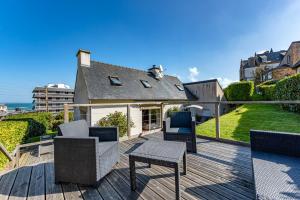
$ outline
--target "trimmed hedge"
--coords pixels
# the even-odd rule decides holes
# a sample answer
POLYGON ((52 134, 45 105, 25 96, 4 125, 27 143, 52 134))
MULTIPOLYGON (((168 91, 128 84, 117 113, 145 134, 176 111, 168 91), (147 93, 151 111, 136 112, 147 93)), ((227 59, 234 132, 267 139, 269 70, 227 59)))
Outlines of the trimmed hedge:
MULTIPOLYGON (((64 112, 61 112, 57 114, 54 118, 52 122, 52 131, 57 131, 57 129, 59 125, 64 123, 64 112)), ((73 121, 74 120, 74 116, 73 112, 69 112, 68 115, 69 113, 69 121, 73 121)))
POLYGON ((51 113, 46 112, 43 112, 39 113, 28 113, 13 115, 6 117, 5 121, 25 121, 29 122, 29 129, 28 134, 30 137, 44 135, 42 134, 46 134, 46 130, 50 130, 52 129, 52 125, 53 117, 51 113))
MULTIPOLYGON (((276 83, 274 94, 274 99, 277 100, 300 100, 300 74, 296 74, 296 75, 291 76, 283 79, 276 83)), ((300 112, 300 105, 283 105, 282 107, 291 111, 296 112, 300 112)))
MULTIPOLYGON (((29 122, 27 121, 0 121, 0 141, 9 152, 11 152, 15 149, 18 144, 22 143, 26 139, 29 129, 29 122)), ((8 159, 3 155, 5 154, 0 153, 0 170, 8 163, 8 159)))
POLYGON ((252 96, 254 92, 254 85, 253 81, 240 81, 242 82, 233 83, 228 86, 224 91, 226 97, 228 101, 244 101, 251 100, 252 96))
POLYGON ((260 95, 261 95, 263 100, 272 100, 274 99, 275 87, 277 85, 273 84, 269 84, 271 85, 265 84, 261 84, 257 86, 257 90, 260 95))

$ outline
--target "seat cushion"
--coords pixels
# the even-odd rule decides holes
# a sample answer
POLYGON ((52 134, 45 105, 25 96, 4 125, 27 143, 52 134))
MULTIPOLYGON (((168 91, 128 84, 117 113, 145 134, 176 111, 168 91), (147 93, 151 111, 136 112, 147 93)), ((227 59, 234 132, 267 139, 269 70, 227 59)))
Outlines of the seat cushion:
POLYGON ((192 132, 193 131, 189 128, 184 128, 180 127, 178 128, 168 128, 167 132, 170 133, 187 134, 191 134, 192 132))
POLYGON ((191 112, 175 112, 171 114, 171 118, 170 127, 173 128, 182 127, 186 127, 190 128, 191 127, 191 123, 192 119, 191 116, 191 112))
POLYGON ((262 200, 271 199, 300 199, 300 158, 296 157, 291 157, 283 155, 277 154, 268 153, 256 151, 252 151, 252 158, 254 178, 256 191, 256 195, 257 199, 264 199, 262 200))
POLYGON ((62 124, 58 126, 58 135, 70 137, 89 137, 89 129, 87 124, 85 120, 77 120, 79 121, 75 121, 67 123, 62 124))
POLYGON ((109 150, 109 149, 115 147, 113 146, 118 146, 118 142, 117 141, 113 141, 111 142, 99 142, 98 145, 99 154, 101 155, 103 153, 109 150))

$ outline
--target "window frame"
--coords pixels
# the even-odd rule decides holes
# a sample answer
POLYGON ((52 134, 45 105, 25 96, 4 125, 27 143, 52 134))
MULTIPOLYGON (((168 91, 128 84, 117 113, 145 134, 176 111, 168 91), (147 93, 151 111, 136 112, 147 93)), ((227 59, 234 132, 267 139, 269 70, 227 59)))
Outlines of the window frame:
POLYGON ((146 80, 140 80, 142 84, 145 88, 152 88, 152 85, 146 80), (148 83, 148 87, 147 85, 148 83))
POLYGON ((116 86, 122 86, 123 84, 121 80, 120 80, 118 76, 110 76, 107 78, 109 78, 111 85, 116 86))
POLYGON ((180 91, 184 91, 184 87, 183 86, 179 84, 175 84, 176 88, 180 91))

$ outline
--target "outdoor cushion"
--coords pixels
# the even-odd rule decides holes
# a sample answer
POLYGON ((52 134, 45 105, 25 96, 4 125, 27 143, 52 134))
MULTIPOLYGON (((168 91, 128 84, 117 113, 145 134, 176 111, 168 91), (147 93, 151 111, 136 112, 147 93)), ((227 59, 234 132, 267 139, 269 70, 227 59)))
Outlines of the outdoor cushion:
POLYGON ((169 128, 167 129, 168 133, 172 133, 177 134, 175 133, 180 134, 191 134, 192 132, 193 131, 189 128, 186 128, 180 127, 178 128, 169 128))
POLYGON ((275 199, 300 199, 300 158, 287 156, 278 154, 269 153, 258 151, 252 151, 252 158, 254 178, 255 183, 256 187, 256 199, 264 200, 275 199))
POLYGON ((112 142, 100 142, 98 145, 99 154, 101 155, 103 153, 107 151, 109 151, 109 149, 115 147, 113 146, 118 146, 118 142, 114 141, 112 142))
POLYGON ((62 136, 71 137, 89 137, 89 129, 87 124, 85 120, 79 120, 77 121, 73 121, 69 123, 66 123, 59 125, 58 130, 58 135, 62 136))
POLYGON ((191 120, 192 122, 191 113, 189 112, 175 112, 171 114, 171 121, 170 126, 171 128, 176 127, 191 127, 191 120))

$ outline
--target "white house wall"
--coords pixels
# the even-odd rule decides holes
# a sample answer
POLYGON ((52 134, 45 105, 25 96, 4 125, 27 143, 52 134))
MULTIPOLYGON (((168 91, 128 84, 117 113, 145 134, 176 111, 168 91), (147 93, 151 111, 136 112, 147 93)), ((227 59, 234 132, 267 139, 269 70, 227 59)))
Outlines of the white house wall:
MULTIPOLYGON (((116 112, 116 111, 121 112, 127 115, 127 106, 119 106, 115 105, 117 106, 97 106, 91 107, 91 126, 96 126, 98 121, 104 117, 106 117, 108 114, 116 112)), ((132 136, 141 134, 142 132, 142 111, 139 105, 131 105, 130 108, 130 116, 131 120, 134 124, 134 128, 133 126, 130 131, 132 136)), ((182 108, 182 104, 173 104, 171 105, 164 105, 163 110, 163 119, 165 119, 167 110, 174 107, 182 108)))

